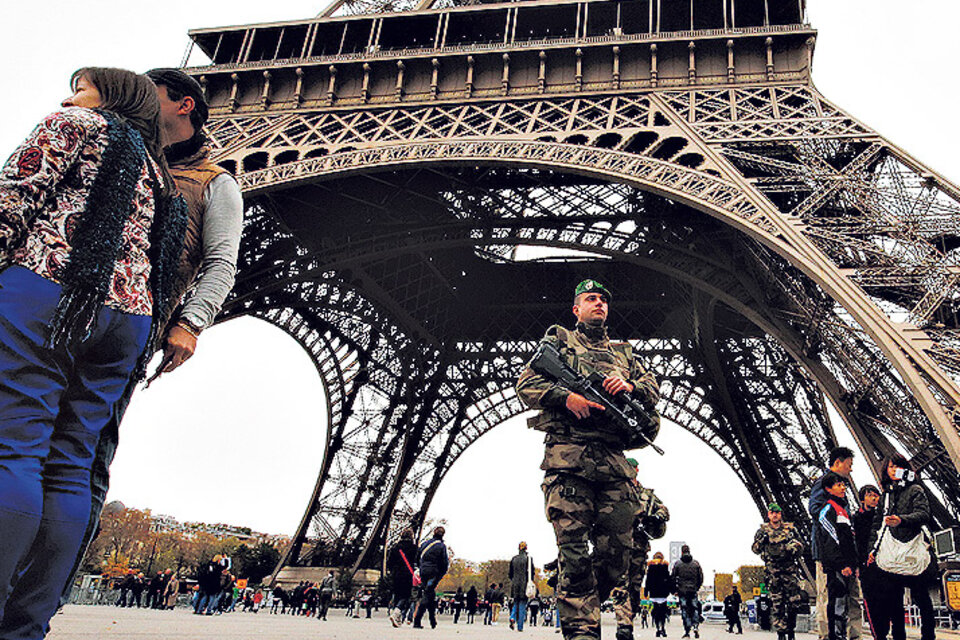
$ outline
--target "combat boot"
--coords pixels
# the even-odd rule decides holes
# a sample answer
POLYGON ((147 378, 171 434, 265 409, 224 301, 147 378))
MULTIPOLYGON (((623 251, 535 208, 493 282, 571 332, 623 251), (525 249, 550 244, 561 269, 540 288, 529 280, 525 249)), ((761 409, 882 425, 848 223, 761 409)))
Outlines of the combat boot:
POLYGON ((618 625, 615 640, 634 640, 633 627, 625 625, 618 625))

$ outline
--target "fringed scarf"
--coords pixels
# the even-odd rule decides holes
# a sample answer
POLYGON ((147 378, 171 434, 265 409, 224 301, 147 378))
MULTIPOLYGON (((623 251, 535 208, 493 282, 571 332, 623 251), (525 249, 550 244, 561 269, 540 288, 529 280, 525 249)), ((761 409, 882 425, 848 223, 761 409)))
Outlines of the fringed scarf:
POLYGON ((97 110, 108 122, 107 133, 108 143, 88 197, 85 209, 71 237, 72 248, 61 275, 61 297, 51 322, 48 346, 55 348, 71 345, 88 338, 96 326, 97 318, 107 296, 123 240, 123 231, 135 208, 135 192, 145 161, 150 171, 155 201, 155 211, 150 231, 151 290, 153 298, 153 320, 147 346, 138 361, 134 374, 136 381, 144 376, 147 364, 159 341, 159 318, 170 302, 173 279, 182 247, 187 221, 186 206, 182 198, 164 199, 159 197, 160 186, 140 135, 133 127, 111 112, 97 110))

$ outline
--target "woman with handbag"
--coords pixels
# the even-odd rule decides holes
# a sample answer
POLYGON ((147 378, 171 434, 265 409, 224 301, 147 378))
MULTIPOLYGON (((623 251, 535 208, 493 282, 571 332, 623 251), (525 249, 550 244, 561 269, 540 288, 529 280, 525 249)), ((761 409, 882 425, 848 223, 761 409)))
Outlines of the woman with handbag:
POLYGON ((937 574, 936 562, 931 553, 928 527, 932 520, 928 497, 911 466, 904 456, 896 454, 888 458, 884 467, 884 489, 882 518, 876 518, 875 527, 879 528, 869 562, 874 562, 892 587, 885 609, 890 612, 891 633, 894 640, 904 639, 902 607, 904 587, 910 589, 912 602, 919 608, 921 619, 921 640, 935 640, 935 615, 929 592, 930 587, 935 583, 937 574))
POLYGON ((387 560, 387 572, 391 578, 393 599, 390 609, 389 619, 395 628, 402 624, 410 607, 411 599, 415 576, 413 565, 416 560, 418 550, 414 540, 414 533, 412 529, 407 528, 402 531, 400 541, 390 550, 387 560))

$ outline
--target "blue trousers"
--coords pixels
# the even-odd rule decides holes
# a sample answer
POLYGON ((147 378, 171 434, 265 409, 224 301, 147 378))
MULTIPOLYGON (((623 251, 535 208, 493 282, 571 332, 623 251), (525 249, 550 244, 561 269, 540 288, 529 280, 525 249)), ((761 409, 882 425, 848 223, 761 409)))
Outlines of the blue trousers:
POLYGON ((513 603, 510 614, 510 619, 515 621, 518 631, 522 631, 526 620, 527 606, 528 600, 525 598, 518 598, 513 603))
POLYGON ((685 632, 689 632, 693 628, 695 629, 699 627, 699 602, 696 594, 685 593, 679 593, 679 606, 682 620, 685 632))
POLYGON ((114 405, 123 393, 149 334, 151 318, 126 314, 103 307, 92 335, 70 348, 54 350, 45 347, 49 324, 60 297, 61 286, 16 265, 0 272, 0 527, 5 541, 0 549, 0 640, 41 639, 46 634, 66 581, 74 565, 90 515, 90 471, 101 429, 110 420, 114 405))

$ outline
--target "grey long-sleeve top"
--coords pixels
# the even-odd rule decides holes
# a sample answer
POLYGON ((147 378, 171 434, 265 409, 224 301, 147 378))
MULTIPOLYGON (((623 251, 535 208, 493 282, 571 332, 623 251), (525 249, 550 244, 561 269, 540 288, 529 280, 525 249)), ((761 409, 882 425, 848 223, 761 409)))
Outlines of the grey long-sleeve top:
POLYGON ((233 177, 223 173, 210 182, 204 193, 204 199, 207 204, 203 219, 202 235, 203 257, 198 278, 188 291, 185 303, 179 317, 202 329, 210 325, 220 310, 235 281, 238 251, 243 224, 243 203, 239 186, 233 177))

